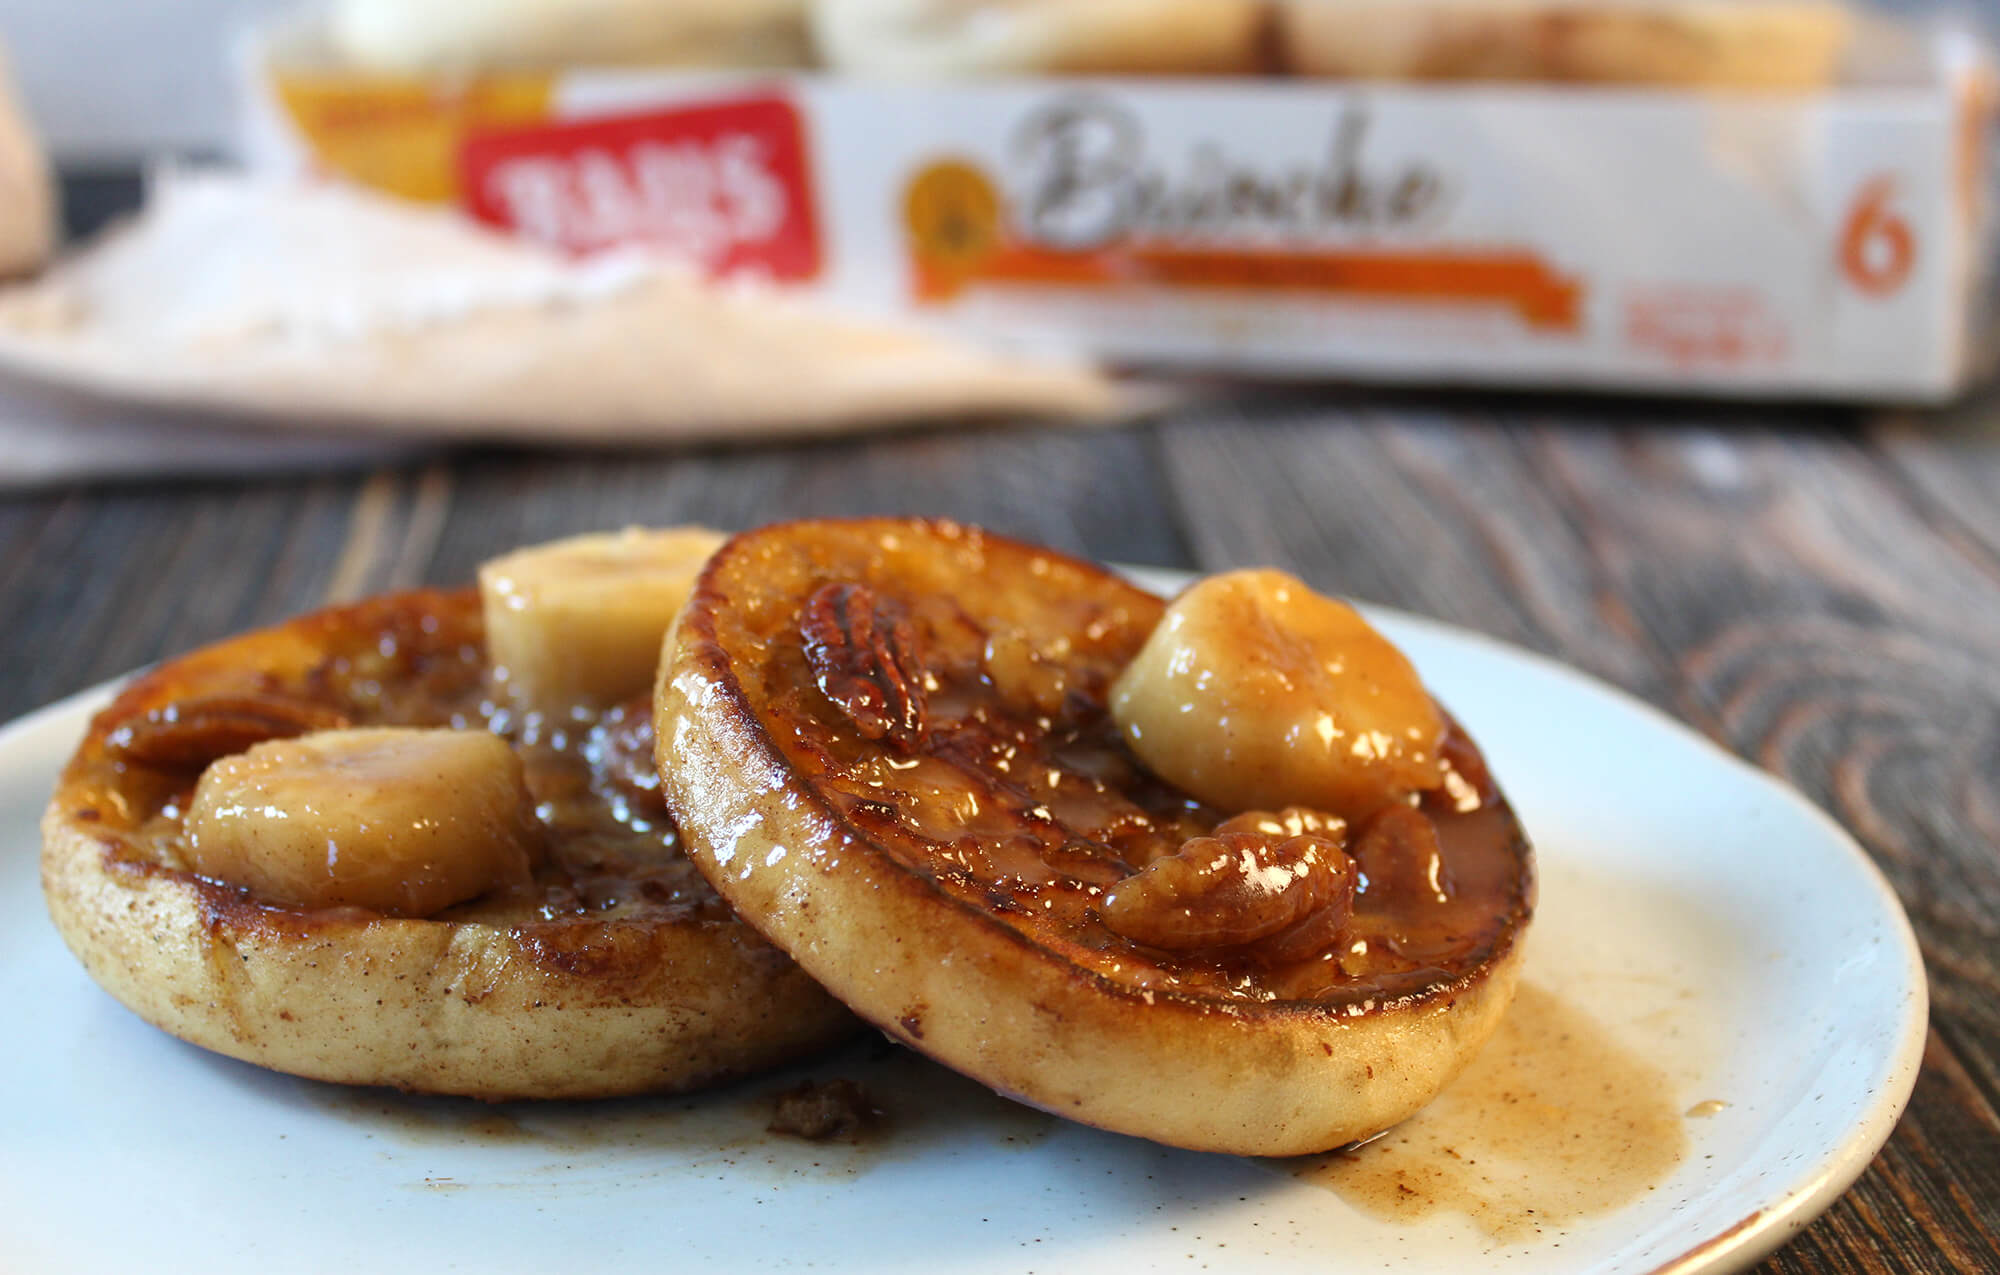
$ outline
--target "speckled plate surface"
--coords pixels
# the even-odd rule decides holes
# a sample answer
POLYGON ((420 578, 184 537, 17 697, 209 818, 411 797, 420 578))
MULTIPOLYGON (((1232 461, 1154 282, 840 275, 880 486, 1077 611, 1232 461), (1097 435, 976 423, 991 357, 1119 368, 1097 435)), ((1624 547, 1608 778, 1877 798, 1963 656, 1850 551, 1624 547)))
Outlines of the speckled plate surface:
POLYGON ((1839 827, 1788 789, 1643 706, 1576 673, 1475 636, 1404 616, 1377 618, 1479 740, 1538 845, 1544 884, 1523 993, 1502 1036, 1437 1107, 1357 1155, 1328 1165, 1189 1154, 1083 1128, 1021 1108, 888 1046, 868 1046, 800 1071, 692 1099, 497 1108, 314 1085, 206 1054, 149 1028, 96 989, 66 952, 43 913, 36 874, 37 820, 59 767, 106 691, 78 696, 0 732, 0 984, 11 992, 9 1046, 0 1052, 0 1244, 8 1271, 311 1272, 339 1264, 373 1272, 705 1269, 1325 1271, 1332 1253, 1343 1271, 1695 1272, 1739 1269, 1783 1241, 1843 1191, 1885 1141, 1914 1084, 1927 1019, 1924 974, 1907 921, 1880 875, 1839 827), (856 1143, 811 1144, 767 1132, 774 1092, 802 1078, 856 1078, 887 1112, 880 1130, 856 1143))

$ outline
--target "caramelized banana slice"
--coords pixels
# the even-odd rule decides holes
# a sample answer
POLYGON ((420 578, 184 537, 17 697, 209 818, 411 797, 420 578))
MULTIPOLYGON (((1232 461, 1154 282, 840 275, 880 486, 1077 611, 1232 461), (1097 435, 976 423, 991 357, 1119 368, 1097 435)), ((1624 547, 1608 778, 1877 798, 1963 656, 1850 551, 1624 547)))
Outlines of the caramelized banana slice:
POLYGON ((425 916, 501 887, 526 885, 541 854, 541 836, 519 759, 503 740, 484 731, 379 727, 315 732, 295 739, 269 741, 213 763, 202 775, 186 816, 190 864, 204 876, 247 887, 262 899, 298 908, 363 907, 391 915, 425 916))
POLYGON ((1445 732, 1442 718, 1408 660, 1348 605, 1318 594, 1292 576, 1273 570, 1245 570, 1209 577, 1189 587, 1174 602, 1111 690, 1110 708, 1133 752, 1155 773, 1209 803, 1231 810, 1299 804, 1356 818, 1443 782, 1438 752, 1445 732))
POLYGON ((478 575, 494 672, 517 707, 546 715, 563 714, 574 708, 607 708, 644 692, 652 685, 662 639, 684 601, 701 566, 724 537, 699 526, 584 535, 516 551, 483 564, 478 575))
POLYGON ((1344 818, 1314 802, 1244 811, 1207 804, 1136 762, 1106 704, 1110 688, 1161 624, 1163 601, 1094 566, 959 526, 883 519, 791 523, 735 537, 712 558, 666 646, 655 713, 663 785, 695 863, 738 911, 839 998, 894 1037, 1002 1092, 1080 1121, 1185 1147, 1252 1154, 1319 1151, 1378 1133, 1433 1097, 1490 1035, 1511 996, 1533 893, 1532 852, 1473 748, 1448 722, 1442 727, 1460 786, 1416 788, 1422 766, 1391 773, 1415 791, 1369 818, 1344 818))

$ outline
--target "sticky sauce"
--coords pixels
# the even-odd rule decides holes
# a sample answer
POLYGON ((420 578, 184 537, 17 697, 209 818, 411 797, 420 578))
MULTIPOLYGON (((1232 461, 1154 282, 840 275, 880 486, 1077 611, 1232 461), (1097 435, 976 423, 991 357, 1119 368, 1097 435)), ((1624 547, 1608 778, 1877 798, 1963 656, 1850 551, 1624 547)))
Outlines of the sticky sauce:
POLYGON ((1360 1149, 1288 1162, 1300 1180, 1331 1190, 1365 1213, 1388 1220, 1413 1223, 1444 1211, 1461 1214, 1494 1241, 1517 1244, 1548 1236, 1577 1220, 1627 1205, 1657 1187, 1686 1156, 1690 1147, 1682 1108, 1668 1073, 1620 1043, 1585 1010, 1539 985, 1524 983, 1494 1039, 1444 1094, 1413 1118, 1360 1149))
POLYGON ((1383 1000, 1422 995, 1477 970, 1507 948, 1531 907, 1530 849, 1474 742, 1454 725, 1441 731, 1436 769, 1457 782, 1426 791, 1417 804, 1375 814, 1344 843, 1355 862, 1353 908, 1343 925, 1267 943, 1217 925, 1206 943, 1176 939, 1177 921, 1135 931, 1104 924, 1106 892, 1215 829, 1228 816, 1149 772, 1130 751, 1106 695, 1158 626, 1165 603, 1106 574, 1006 542, 878 521, 759 532, 719 555, 694 597, 684 631, 720 663, 801 785, 913 877, 1013 930, 1029 943, 1130 993, 1240 1002, 1309 1002, 1359 1014, 1383 1000), (1376 836, 1390 813, 1422 830, 1376 836))
MULTIPOLYGON (((649 696, 606 711, 579 709, 558 722, 522 717, 494 696, 477 593, 463 589, 386 595, 300 619, 279 630, 247 634, 206 653, 197 673, 171 664, 126 689, 125 723, 87 739, 74 767, 85 805, 117 813, 99 822, 106 837, 120 837, 135 861, 177 872, 198 870, 189 853, 187 822, 196 777, 207 762, 271 736, 234 737, 201 714, 201 705, 222 706, 255 724, 261 718, 319 729, 324 725, 482 728, 506 738, 520 758, 548 853, 534 879, 437 909, 411 908, 433 919, 517 927, 558 947, 574 923, 637 921, 668 926, 686 920, 723 923, 734 916, 682 852, 654 770, 649 696), (133 766, 122 750, 140 733, 161 762, 133 766)), ((262 900, 240 905, 248 915, 262 900)))

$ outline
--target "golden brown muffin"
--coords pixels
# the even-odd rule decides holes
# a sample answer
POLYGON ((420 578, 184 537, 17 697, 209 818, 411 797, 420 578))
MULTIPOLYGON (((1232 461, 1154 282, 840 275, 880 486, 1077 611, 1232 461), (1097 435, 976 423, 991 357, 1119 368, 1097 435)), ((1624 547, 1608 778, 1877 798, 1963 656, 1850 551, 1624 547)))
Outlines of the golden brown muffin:
MULTIPOLYGON (((181 1038, 232 1057, 315 1079, 498 1099, 579 1098, 686 1089, 800 1057, 845 1036, 853 1020, 790 962, 736 919, 681 853, 653 774, 647 707, 583 710, 556 721, 518 713, 492 692, 478 595, 470 591, 405 593, 326 611, 203 649, 141 676, 95 717, 44 818, 43 883, 52 919, 93 978, 142 1018, 181 1038), (499 856, 495 888, 422 915, 359 906, 299 907, 193 870, 201 855, 188 830, 199 778, 238 783, 261 755, 324 740, 410 733, 339 730, 394 725, 497 733, 511 744, 532 799, 522 817, 530 858, 499 856)), ((414 800, 426 778, 412 773, 388 788, 330 791, 320 817, 365 822, 370 803, 414 800)), ((423 911, 440 896, 397 893, 423 911)))
POLYGON ((1534 892, 1531 849, 1470 739, 1441 715, 1430 786, 1351 817, 1314 810, 1228 811, 1206 805, 1147 771, 1127 748, 1106 698, 1162 618, 1164 601, 1082 561, 951 524, 887 520, 788 523, 736 536, 710 560, 666 647, 656 705, 660 770, 692 858, 735 908, 847 1004, 895 1038, 1009 1095, 1072 1119, 1185 1147, 1262 1155, 1320 1151, 1380 1132, 1431 1099, 1491 1034, 1512 993, 1534 892))

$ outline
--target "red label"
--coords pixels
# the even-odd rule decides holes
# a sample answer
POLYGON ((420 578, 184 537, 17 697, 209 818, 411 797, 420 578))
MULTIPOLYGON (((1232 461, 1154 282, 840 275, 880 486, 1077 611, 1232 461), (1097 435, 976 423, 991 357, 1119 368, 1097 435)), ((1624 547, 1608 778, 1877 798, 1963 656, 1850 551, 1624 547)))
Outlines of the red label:
POLYGON ((800 117, 789 100, 771 97, 478 134, 465 140, 459 156, 466 208, 480 220, 576 252, 636 241, 658 244, 718 275, 747 270, 786 281, 808 279, 819 271, 820 255, 800 117))

